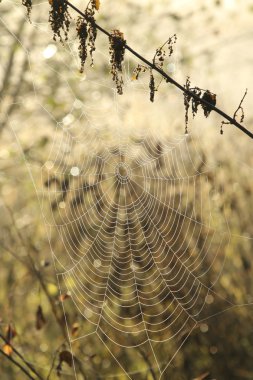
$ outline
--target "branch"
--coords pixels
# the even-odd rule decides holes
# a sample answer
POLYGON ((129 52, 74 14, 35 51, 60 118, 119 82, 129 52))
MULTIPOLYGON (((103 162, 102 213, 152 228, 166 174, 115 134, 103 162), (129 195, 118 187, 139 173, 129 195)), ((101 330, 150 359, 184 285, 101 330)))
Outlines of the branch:
POLYGON ((26 375, 30 380, 34 380, 36 379, 29 374, 29 373, 23 366, 10 356, 5 353, 2 349, 0 349, 0 353, 3 355, 16 366, 21 369, 22 372, 26 374, 26 375))
MULTIPOLYGON (((253 133, 246 128, 234 119, 236 118, 230 116, 223 111, 212 104, 208 102, 204 99, 195 94, 191 91, 187 89, 176 81, 161 69, 151 62, 142 56, 128 45, 126 43, 125 48, 126 49, 146 65, 152 69, 160 74, 166 81, 166 82, 170 83, 179 89, 184 93, 193 98, 200 103, 205 105, 227 120, 230 124, 235 126, 248 136, 253 139, 253 133)), ((65 0, 65 3, 69 6, 85 19, 87 19, 87 16, 69 1, 65 0)), ((96 28, 101 32, 109 37, 112 35, 109 32, 96 23, 95 24, 96 28)))
POLYGON ((62 346, 62 343, 57 349, 54 354, 52 363, 48 374, 46 380, 50 380, 51 375, 54 369, 55 364, 57 356, 59 353, 62 346))
MULTIPOLYGON (((27 242, 17 227, 15 219, 11 208, 5 203, 4 199, 2 199, 3 203, 9 214, 14 228, 22 246, 26 250, 29 263, 27 264, 21 261, 25 265, 26 265, 29 271, 37 278, 44 293, 47 298, 51 308, 53 314, 63 334, 64 338, 68 341, 68 335, 64 326, 64 322, 61 315, 59 315, 58 310, 56 306, 54 301, 50 295, 41 273, 36 267, 36 265, 30 253, 30 250, 36 254, 37 254, 35 247, 31 243, 27 242)), ((8 247, 8 251, 13 254, 11 250, 8 247)))
POLYGON ((244 94, 240 102, 238 107, 235 112, 233 116, 234 119, 236 119, 237 115, 238 112, 241 111, 241 115, 240 122, 243 122, 244 118, 244 110, 242 106, 244 100, 247 94, 247 89, 246 89, 244 94))
POLYGON ((7 344, 11 347, 13 351, 23 362, 40 380, 43 380, 42 376, 39 374, 33 366, 33 365, 30 364, 15 348, 2 334, 0 334, 0 338, 7 344))
MULTIPOLYGON (((51 310, 54 316, 56 321, 62 332, 63 336, 66 341, 69 341, 69 337, 67 331, 65 327, 64 319, 62 318, 62 314, 59 315, 58 309, 54 301, 50 295, 47 288, 42 275, 36 267, 36 265, 30 253, 30 249, 35 253, 37 253, 35 247, 30 243, 26 241, 26 240, 20 232, 16 225, 16 222, 14 216, 10 207, 2 200, 6 209, 8 210, 13 226, 19 239, 21 244, 26 250, 28 259, 29 259, 29 263, 26 263, 19 259, 20 262, 25 265, 38 280, 43 291, 51 307, 51 310)), ((80 360, 75 357, 75 362, 78 367, 78 369, 84 380, 86 379, 86 376, 80 360)), ((16 257, 12 250, 8 249, 9 252, 16 257)))

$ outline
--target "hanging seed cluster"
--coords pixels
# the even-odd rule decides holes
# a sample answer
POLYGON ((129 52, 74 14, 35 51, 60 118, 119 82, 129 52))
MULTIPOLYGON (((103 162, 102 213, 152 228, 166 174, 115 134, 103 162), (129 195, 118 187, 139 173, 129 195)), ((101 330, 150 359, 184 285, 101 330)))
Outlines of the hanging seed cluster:
POLYGON ((163 68, 164 62, 166 58, 171 57, 174 51, 174 45, 176 44, 177 40, 177 35, 175 34, 167 40, 161 47, 157 49, 155 54, 153 58, 153 64, 161 69, 163 68))
POLYGON ((67 42, 71 16, 68 11, 68 6, 64 0, 49 0, 50 6, 51 4, 51 9, 49 13, 49 22, 54 33, 53 38, 56 42, 57 37, 63 44, 63 40, 62 33, 63 33, 65 41, 67 42))
POLYGON ((32 0, 22 0, 22 5, 26 7, 27 11, 27 16, 30 21, 30 17, 32 9, 32 0))
POLYGON ((77 21, 76 27, 77 33, 79 40, 79 48, 78 46, 79 53, 79 57, 81 62, 80 73, 83 73, 84 69, 84 66, 88 55, 87 48, 87 42, 88 34, 87 23, 85 19, 81 17, 79 17, 77 21))
MULTIPOLYGON (((162 70, 164 65, 165 59, 171 57, 174 51, 174 46, 177 41, 177 35, 175 34, 167 40, 162 46, 157 49, 156 50, 155 54, 152 61, 153 65, 162 70)), ((155 92, 159 90, 158 89, 163 79, 160 82, 158 86, 156 86, 153 70, 146 66, 142 65, 138 65, 134 70, 132 79, 137 81, 140 75, 140 74, 145 72, 148 71, 150 72, 149 84, 150 96, 150 101, 154 103, 155 92)))
MULTIPOLYGON (((185 134, 189 133, 188 132, 189 113, 189 112, 191 96, 186 93, 184 93, 184 98, 185 116, 185 134)), ((187 77, 186 82, 187 83, 183 86, 188 90, 190 90, 190 82, 189 77, 187 77)))
POLYGON ((87 23, 87 33, 88 37, 86 41, 87 41, 87 44, 90 56, 91 56, 92 64, 93 66, 93 52, 96 50, 95 45, 97 34, 97 30, 94 15, 95 17, 95 11, 99 9, 99 2, 94 0, 89 3, 87 7, 85 12, 87 23))
POLYGON ((95 19, 95 11, 99 9, 100 3, 98 0, 90 1, 84 13, 86 17, 79 17, 77 21, 76 27, 77 33, 79 40, 79 45, 78 49, 79 51, 79 55, 81 62, 80 72, 83 73, 85 63, 87 59, 88 53, 89 52, 91 59, 91 67, 94 63, 93 58, 93 53, 96 49, 95 45, 97 34, 97 29, 95 19))
POLYGON ((156 91, 155 85, 155 81, 154 76, 152 71, 151 69, 150 76, 149 86, 150 92, 150 101, 153 102, 154 102, 155 91, 156 91))
POLYGON ((190 104, 193 117, 194 118, 198 111, 198 108, 200 104, 204 112, 205 117, 209 117, 211 110, 212 112, 212 106, 216 106, 216 94, 213 93, 208 90, 204 90, 197 87, 191 87, 191 83, 189 77, 187 77, 186 82, 184 86, 185 89, 189 91, 193 94, 196 95, 197 99, 190 94, 185 92, 184 95, 185 118, 185 132, 187 135, 188 131, 189 114, 190 104), (209 103, 210 104, 206 104, 201 101, 201 99, 209 103))
POLYGON ((122 74, 122 64, 124 60, 126 41, 123 34, 118 30, 114 30, 111 34, 109 38, 109 50, 110 58, 111 70, 112 78, 116 85, 118 95, 119 94, 123 94, 123 83, 124 85, 122 74))
POLYGON ((88 20, 88 47, 92 62, 91 66, 92 65, 93 67, 93 52, 94 52, 96 48, 95 45, 97 34, 97 30, 94 18, 93 16, 90 16, 88 20))

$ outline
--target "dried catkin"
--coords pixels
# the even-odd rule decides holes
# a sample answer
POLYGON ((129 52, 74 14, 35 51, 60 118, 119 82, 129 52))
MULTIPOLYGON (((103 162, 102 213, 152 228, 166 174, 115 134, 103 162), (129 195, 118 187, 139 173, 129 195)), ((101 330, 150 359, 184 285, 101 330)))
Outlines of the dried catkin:
MULTIPOLYGON (((185 116, 185 131, 186 135, 188 133, 188 129, 189 113, 190 102, 191 96, 185 92, 184 94, 184 98, 185 116)), ((190 80, 187 76, 186 83, 184 86, 186 89, 186 90, 190 90, 190 80)))
POLYGON ((79 53, 79 57, 81 61, 80 73, 81 72, 82 74, 84 70, 84 66, 87 58, 88 53, 87 50, 88 27, 86 20, 83 17, 79 17, 77 21, 76 28, 79 39, 79 48, 78 46, 79 53))
POLYGON ((114 30, 111 34, 109 38, 109 44, 110 44, 109 48, 110 58, 111 68, 111 72, 113 80, 116 84, 116 86, 118 94, 123 94, 123 83, 124 85, 122 74, 122 64, 124 60, 126 41, 123 34, 118 30, 114 30))
POLYGON ((92 67, 94 62, 93 59, 93 53, 96 49, 95 44, 97 36, 97 28, 94 16, 95 15, 95 11, 99 9, 100 2, 95 0, 89 2, 87 7, 85 11, 84 10, 85 17, 79 17, 77 20, 76 27, 77 33, 79 40, 79 55, 81 62, 80 72, 82 73, 84 70, 84 66, 87 59, 88 53, 89 52, 91 59, 91 65, 92 67))
POLYGON ((151 69, 150 76, 149 88, 150 90, 150 101, 153 102, 154 102, 155 90, 155 81, 154 76, 152 72, 152 71, 151 69))
POLYGON ((68 11, 68 6, 64 0, 49 0, 50 6, 51 4, 51 9, 49 13, 49 22, 53 31, 54 34, 53 39, 56 40, 58 36, 58 38, 63 44, 62 32, 63 32, 65 40, 67 42, 71 16, 68 11))

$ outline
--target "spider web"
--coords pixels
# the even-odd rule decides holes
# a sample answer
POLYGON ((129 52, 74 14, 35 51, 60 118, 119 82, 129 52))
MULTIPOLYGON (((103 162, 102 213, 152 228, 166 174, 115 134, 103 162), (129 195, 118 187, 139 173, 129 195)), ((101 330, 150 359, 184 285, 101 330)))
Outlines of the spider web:
MULTIPOLYGON (((222 230, 213 224, 212 204, 205 205, 209 210, 209 218, 203 222, 202 189, 206 184, 206 175, 195 170, 191 174, 184 165, 183 154, 186 161, 193 163, 187 148, 187 141, 183 136, 180 140, 163 146, 163 154, 160 145, 151 140, 122 146, 120 150, 108 150, 89 159, 75 161, 66 171, 60 170, 64 184, 71 171, 78 174, 72 180, 62 200, 62 192, 55 189, 54 184, 50 185, 46 197, 50 199, 52 210, 52 221, 48 223, 51 230, 57 230, 63 249, 57 247, 53 250, 58 269, 58 279, 62 294, 68 293, 76 307, 86 321, 85 326, 86 332, 70 341, 84 339, 91 334, 97 334, 102 341, 129 349, 148 344, 161 373, 165 367, 163 363, 166 352, 161 346, 162 342, 176 340, 177 351, 192 329, 207 316, 206 311, 207 303, 218 297, 213 288, 215 281, 209 274, 216 259, 222 252, 229 239, 230 235, 224 220, 222 230), (57 216, 54 210, 57 203, 60 209, 57 216), (189 193, 194 194, 190 202, 189 193)), ((44 170, 43 183, 52 181, 52 170, 44 170)), ((57 151, 53 149, 57 161, 48 160, 56 164, 57 179, 59 166, 62 162, 57 151)), ((51 236, 55 236, 55 232, 51 231, 51 236)))
MULTIPOLYGON (((215 287, 223 270, 226 249, 231 237, 228 223, 224 214, 217 213, 216 196, 221 190, 216 188, 216 174, 219 168, 209 164, 197 144, 198 136, 186 136, 178 132, 174 125, 172 130, 165 129, 167 116, 159 119, 153 117, 154 109, 149 112, 148 94, 145 77, 136 83, 131 81, 132 63, 127 57, 124 69, 125 95, 119 98, 108 77, 99 82, 94 74, 75 79, 89 95, 84 101, 75 95, 75 90, 70 80, 48 63, 46 68, 63 82, 68 96, 72 98, 68 112, 61 118, 55 117, 54 112, 44 104, 37 78, 38 68, 29 60, 37 106, 51 118, 55 127, 50 150, 39 168, 40 184, 34 183, 47 229, 61 295, 71 296, 68 305, 62 303, 71 347, 74 354, 76 342, 86 342, 93 336, 98 345, 105 347, 129 379, 141 371, 137 368, 132 372, 122 363, 121 358, 124 353, 138 351, 151 366, 157 370, 161 377, 193 330, 200 326, 203 331, 208 328, 204 321, 211 317, 209 306, 214 302, 221 302, 223 310, 235 305, 216 292, 215 287), (77 334, 73 335, 71 331, 72 322, 67 309, 76 311, 82 322, 77 334), (168 341, 171 347, 168 353, 168 341), (103 96, 106 91, 110 96, 103 96)), ((78 66, 76 39, 72 39, 63 48, 71 57, 70 67, 62 60, 62 65, 73 71, 73 61, 78 66)), ((44 51, 45 56, 51 55, 54 44, 50 44, 44 51)), ((162 91, 158 101, 164 107, 167 101, 162 91)), ((98 49, 97 55, 102 59, 106 57, 104 49, 98 49)), ((33 22, 33 26, 44 32, 44 25, 33 22)), ((107 378, 115 375, 108 373, 107 378)))

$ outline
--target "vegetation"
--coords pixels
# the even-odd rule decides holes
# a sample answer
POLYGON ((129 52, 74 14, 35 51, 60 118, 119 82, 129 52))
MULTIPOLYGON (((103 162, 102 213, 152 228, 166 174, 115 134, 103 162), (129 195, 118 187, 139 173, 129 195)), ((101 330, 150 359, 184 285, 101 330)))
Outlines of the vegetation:
MULTIPOLYGON (((64 1, 51 1, 49 5, 51 30, 47 30, 48 18, 44 11, 46 3, 24 2, 31 23, 25 21, 22 5, 1 2, 1 27, 3 59, 1 70, 1 148, 0 152, 1 220, 0 359, 1 379, 100 379, 217 379, 251 379, 253 371, 252 296, 252 276, 251 253, 253 232, 250 211, 253 207, 252 156, 251 139, 211 112, 219 100, 221 109, 235 109, 231 122, 251 124, 253 119, 246 91, 238 106, 238 93, 253 86, 245 76, 249 49, 243 44, 242 61, 246 65, 232 82, 224 70, 221 84, 218 69, 223 59, 210 63, 210 52, 198 52, 195 61, 193 42, 196 36, 189 36, 192 51, 187 51, 189 42, 183 35, 197 24, 201 29, 216 11, 224 15, 223 25, 214 20, 209 23, 214 35, 210 40, 211 47, 224 39, 226 28, 237 25, 223 3, 215 1, 209 8, 193 5, 186 9, 177 9, 173 0, 165 11, 163 1, 141 5, 135 3, 117 5, 111 0, 110 6, 91 0, 84 11, 86 20, 71 12, 64 1), (186 79, 182 101, 171 82, 167 83, 154 68, 167 72, 173 63, 180 67, 183 72, 167 74, 179 82, 186 79), (125 38, 151 58, 151 67, 130 57, 125 38), (142 36, 151 34, 153 27, 148 12, 162 27, 147 40, 142 36), (100 23, 113 32, 97 38, 100 23), (97 311, 105 296, 106 289, 108 302, 103 304, 104 319, 97 311), (171 37, 160 48, 161 33, 166 40, 164 25, 171 37), (189 119, 189 110, 194 116, 201 107, 203 111, 195 121, 189 119), (217 128, 221 123, 224 136, 217 135, 217 128), (217 97, 203 85, 219 93, 217 97), (182 124, 185 113, 186 136, 182 124), (145 338, 148 330, 152 345, 145 338), (139 299, 135 304, 129 294, 139 299), (189 77, 200 87, 192 86, 189 77), (112 264, 108 273, 108 259, 112 264)), ((238 2, 233 15, 238 23, 237 34, 243 24, 246 31, 252 11, 246 1, 242 7, 238 2)), ((235 36, 224 65, 234 51, 235 36)))

